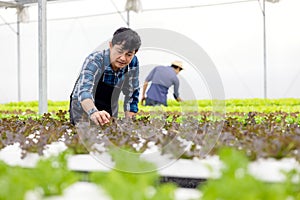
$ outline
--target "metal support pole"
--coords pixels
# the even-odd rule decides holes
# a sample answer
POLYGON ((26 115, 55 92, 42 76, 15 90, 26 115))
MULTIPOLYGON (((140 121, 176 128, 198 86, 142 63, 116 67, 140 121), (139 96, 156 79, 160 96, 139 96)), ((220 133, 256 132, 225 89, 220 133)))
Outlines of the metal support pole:
POLYGON ((265 0, 263 0, 263 43, 264 59, 264 97, 266 100, 267 96, 267 63, 266 46, 266 19, 265 4, 265 0))
POLYGON ((21 66, 20 55, 20 10, 23 8, 17 8, 19 9, 17 13, 17 71, 18 87, 18 101, 21 101, 21 71, 20 71, 21 69, 20 64, 21 66))
POLYGON ((127 14, 127 25, 129 29, 130 26, 130 11, 128 9, 127 14))
POLYGON ((46 15, 46 0, 38 0, 38 35, 39 39, 38 43, 39 59, 39 107, 39 114, 43 114, 47 112, 48 108, 47 99, 47 33, 47 29, 46 24, 47 20, 46 15))

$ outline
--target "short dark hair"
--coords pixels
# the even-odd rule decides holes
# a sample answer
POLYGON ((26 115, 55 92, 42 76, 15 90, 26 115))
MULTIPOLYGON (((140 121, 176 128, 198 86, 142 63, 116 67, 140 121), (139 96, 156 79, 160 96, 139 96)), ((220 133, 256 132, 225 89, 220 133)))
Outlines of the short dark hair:
POLYGON ((141 41, 140 37, 136 32, 129 28, 123 27, 121 27, 114 32, 112 40, 112 43, 113 47, 116 43, 118 45, 123 44, 123 49, 131 51, 135 51, 135 53, 138 51, 141 45, 141 41))

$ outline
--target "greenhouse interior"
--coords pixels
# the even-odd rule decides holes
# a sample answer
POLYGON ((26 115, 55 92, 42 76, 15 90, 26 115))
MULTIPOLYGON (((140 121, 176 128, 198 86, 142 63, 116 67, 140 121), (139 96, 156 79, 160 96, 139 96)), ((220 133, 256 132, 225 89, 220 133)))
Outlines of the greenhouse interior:
POLYGON ((79 200, 83 199, 128 200, 231 200, 235 199, 264 200, 300 200, 300 58, 297 52, 300 52, 299 0, 143 0, 0 0, 0 64, 0 137, 0 200, 79 200))

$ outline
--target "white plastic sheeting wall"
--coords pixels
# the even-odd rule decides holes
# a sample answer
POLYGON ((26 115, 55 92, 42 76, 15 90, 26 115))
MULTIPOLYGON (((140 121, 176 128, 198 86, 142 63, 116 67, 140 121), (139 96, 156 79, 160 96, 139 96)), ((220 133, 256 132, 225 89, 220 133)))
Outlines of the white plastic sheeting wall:
MULTIPOLYGON (((258 1, 252 1, 241 3, 228 3, 236 0, 197 0, 181 1, 161 0, 142 1, 144 11, 137 13, 130 12, 130 25, 132 29, 151 28, 159 28, 171 30, 184 35, 192 40, 204 49, 213 61, 222 80, 226 98, 263 98, 263 34, 262 13, 258 1), (184 9, 150 10, 158 8, 183 7, 188 6, 184 9), (191 8, 192 4, 200 7, 191 8), (229 4, 221 4, 225 1, 229 4)), ((75 1, 51 2, 47 4, 48 72, 48 100, 67 100, 85 57, 98 46, 110 38, 113 32, 118 28, 126 25, 126 13, 122 12, 123 18, 118 14, 113 14, 117 9, 124 12, 125 0, 121 2, 114 0, 79 0, 75 1)), ((268 98, 282 98, 291 97, 300 98, 298 86, 300 85, 300 29, 298 25, 300 2, 296 0, 284 0, 276 4, 266 3, 267 67, 268 98)), ((0 8, 0 103, 12 102, 18 100, 17 69, 17 53, 16 24, 5 25, 6 23, 16 22, 16 10, 0 8)), ((38 100, 38 46, 37 5, 29 7, 30 23, 21 23, 21 101, 38 100)), ((141 69, 141 85, 149 70, 144 67, 153 64, 160 64, 167 65, 178 56, 171 54, 161 55, 157 52, 140 51, 137 55, 140 61, 141 69)), ((194 78, 188 62, 183 61, 188 68, 180 73, 181 85, 181 94, 189 87, 201 87, 203 92, 195 94, 196 99, 205 99, 210 98, 208 89, 199 77, 194 78)), ((193 98, 185 93, 184 99, 193 98)))

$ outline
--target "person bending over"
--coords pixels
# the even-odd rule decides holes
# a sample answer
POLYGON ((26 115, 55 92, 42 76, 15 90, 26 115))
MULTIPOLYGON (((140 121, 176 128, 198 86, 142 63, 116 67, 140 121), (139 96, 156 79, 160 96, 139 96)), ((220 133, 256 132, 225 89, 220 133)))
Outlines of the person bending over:
POLYGON ((81 120, 88 118, 96 124, 99 125, 103 125, 109 122, 112 117, 118 117, 118 104, 119 96, 121 92, 124 94, 124 107, 125 117, 133 117, 138 112, 139 82, 139 62, 136 55, 141 45, 141 40, 139 35, 131 29, 121 27, 114 32, 112 40, 109 43, 109 49, 105 49, 102 51, 97 51, 92 53, 85 59, 79 76, 74 86, 70 99, 70 120, 72 124, 76 124, 81 120))
POLYGON ((156 66, 149 74, 146 78, 143 86, 142 97, 142 104, 145 105, 143 104, 150 106, 163 105, 167 106, 167 98, 168 90, 173 84, 174 88, 174 95, 173 93, 174 98, 178 101, 182 101, 182 100, 179 96, 179 80, 177 76, 179 73, 183 68, 182 62, 180 61, 175 61, 170 65, 172 66, 156 66), (149 84, 147 83, 151 82, 151 84, 150 88, 147 90, 149 84), (148 94, 145 97, 146 89, 148 94))

